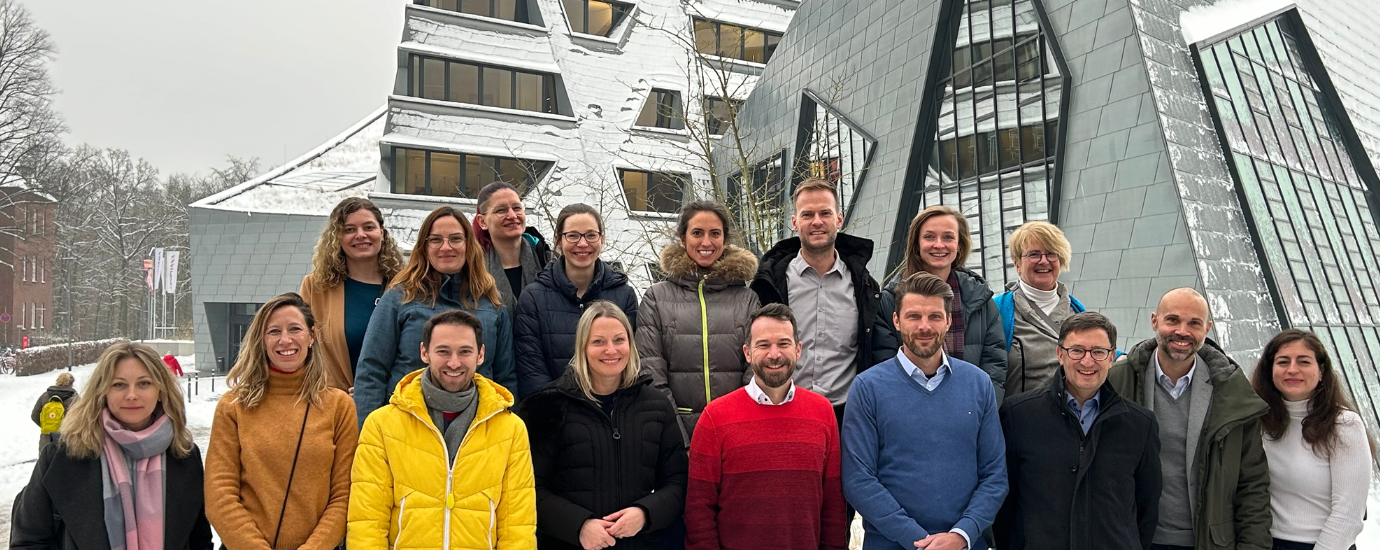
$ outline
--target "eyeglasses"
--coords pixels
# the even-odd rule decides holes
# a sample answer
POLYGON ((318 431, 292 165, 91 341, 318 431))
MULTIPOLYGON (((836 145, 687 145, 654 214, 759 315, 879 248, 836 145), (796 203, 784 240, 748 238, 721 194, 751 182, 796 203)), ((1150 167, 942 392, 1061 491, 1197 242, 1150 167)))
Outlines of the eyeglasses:
POLYGON ((1062 346, 1057 346, 1061 349, 1072 359, 1076 361, 1081 360, 1087 355, 1091 355, 1094 361, 1104 361, 1111 357, 1115 353, 1115 349, 1103 348, 1095 348, 1087 349, 1079 347, 1069 348, 1062 346))
POLYGON ((451 247, 456 249, 465 244, 466 238, 462 235, 452 235, 447 238, 436 235, 428 237, 425 241, 430 248, 441 248, 444 243, 449 243, 451 247))
POLYGON ((600 237, 601 239, 602 233, 593 231, 584 233, 574 232, 563 232, 562 237, 565 242, 572 244, 578 243, 582 239, 591 244, 595 244, 600 237))
POLYGON ((1059 259, 1058 254, 1051 252, 1029 252, 1022 256, 1027 261, 1037 263, 1043 258, 1050 263, 1056 263, 1059 259))

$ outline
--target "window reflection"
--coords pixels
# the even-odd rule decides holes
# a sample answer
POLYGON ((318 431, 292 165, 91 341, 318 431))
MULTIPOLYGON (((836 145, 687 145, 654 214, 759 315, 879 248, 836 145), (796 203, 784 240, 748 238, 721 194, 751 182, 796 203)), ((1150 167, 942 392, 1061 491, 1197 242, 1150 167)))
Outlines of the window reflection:
POLYGON ((782 34, 769 31, 695 18, 693 24, 696 48, 698 53, 759 63, 767 63, 778 47, 782 34))
POLYGON ((681 207, 685 183, 689 180, 684 174, 661 172, 652 172, 633 170, 621 170, 620 174, 626 199, 631 210, 636 211, 674 213, 681 207))
POLYGON ((409 66, 413 76, 409 81, 409 95, 422 98, 550 113, 556 113, 555 78, 551 75, 482 65, 411 54, 409 66))
POLYGON ((552 163, 511 158, 395 147, 392 154, 393 162, 392 192, 419 195, 475 198, 480 189, 488 183, 501 180, 512 184, 523 192, 531 188, 550 167, 552 163))

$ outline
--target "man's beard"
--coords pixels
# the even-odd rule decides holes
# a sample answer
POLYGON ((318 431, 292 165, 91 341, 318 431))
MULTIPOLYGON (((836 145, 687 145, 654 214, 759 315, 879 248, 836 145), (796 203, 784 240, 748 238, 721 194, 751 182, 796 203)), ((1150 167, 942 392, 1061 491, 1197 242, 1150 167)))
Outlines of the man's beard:
POLYGON ((922 359, 927 359, 933 356, 942 349, 944 342, 943 337, 936 332, 917 332, 915 333, 903 334, 905 347, 914 355, 922 359), (922 347, 915 342, 916 337, 932 337, 934 343, 928 347, 922 347))
POLYGON ((1162 350, 1170 357, 1176 361, 1185 361, 1194 357, 1201 348, 1204 343, 1194 341, 1190 338, 1179 338, 1172 335, 1168 337, 1156 334, 1156 338, 1157 346, 1162 350), (1188 341, 1191 345, 1190 349, 1187 352, 1181 353, 1168 345, 1170 341, 1175 339, 1188 341))
POLYGON ((808 230, 800 235, 801 247, 811 252, 825 252, 834 248, 836 242, 837 232, 829 236, 827 241, 824 245, 816 246, 809 242, 809 232, 808 230))
POLYGON ((796 368, 796 364, 792 361, 783 357, 773 360, 769 360, 765 359, 753 362, 752 367, 755 376, 766 386, 773 389, 783 387, 789 383, 796 368), (765 372, 767 366, 780 366, 782 365, 788 366, 785 370, 777 372, 769 373, 765 372))

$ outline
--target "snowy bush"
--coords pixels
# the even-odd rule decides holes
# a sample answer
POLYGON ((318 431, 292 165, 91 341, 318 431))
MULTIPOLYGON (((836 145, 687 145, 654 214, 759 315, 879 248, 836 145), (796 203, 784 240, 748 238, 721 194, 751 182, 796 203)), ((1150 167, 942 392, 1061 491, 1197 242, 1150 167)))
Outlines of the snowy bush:
MULTIPOLYGON (((45 373, 68 366, 68 344, 63 344, 35 347, 19 350, 16 354, 16 376, 27 376, 45 373)), ((71 359, 74 366, 96 362, 107 348, 114 344, 129 341, 121 338, 71 343, 71 359)))

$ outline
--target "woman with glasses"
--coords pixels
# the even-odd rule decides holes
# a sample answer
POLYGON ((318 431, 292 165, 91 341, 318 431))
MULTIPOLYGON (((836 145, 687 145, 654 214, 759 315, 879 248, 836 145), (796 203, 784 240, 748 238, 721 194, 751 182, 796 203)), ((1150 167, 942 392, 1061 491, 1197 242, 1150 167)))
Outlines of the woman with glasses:
POLYGON ((620 308, 636 327, 636 294, 625 275, 616 271, 599 258, 604 242, 604 227, 601 215, 589 205, 578 203, 562 208, 556 221, 557 256, 522 293, 518 303, 514 345, 517 352, 518 394, 520 398, 536 393, 561 376, 574 353, 576 327, 585 307, 594 300, 608 300, 620 308))
POLYGON ((371 412, 387 403, 395 387, 404 375, 425 367, 419 356, 424 325, 435 314, 449 310, 462 309, 478 317, 483 324, 484 359, 477 369, 479 374, 500 384, 512 392, 518 387, 513 360, 511 320, 503 306, 495 281, 486 268, 474 231, 464 214, 452 207, 444 206, 432 212, 423 222, 407 265, 394 278, 380 300, 370 320, 357 367, 354 396, 361 425, 371 412))
POLYGON ((1047 222, 1031 221, 1017 228, 1009 237, 1009 250, 1020 279, 1015 287, 994 298, 1001 318, 1007 353, 1006 395, 1011 396, 1039 388, 1056 375, 1060 367, 1055 353, 1061 324, 1067 318, 1086 309, 1058 279, 1062 272, 1067 271, 1071 257, 1071 245, 1059 228, 1047 222))

